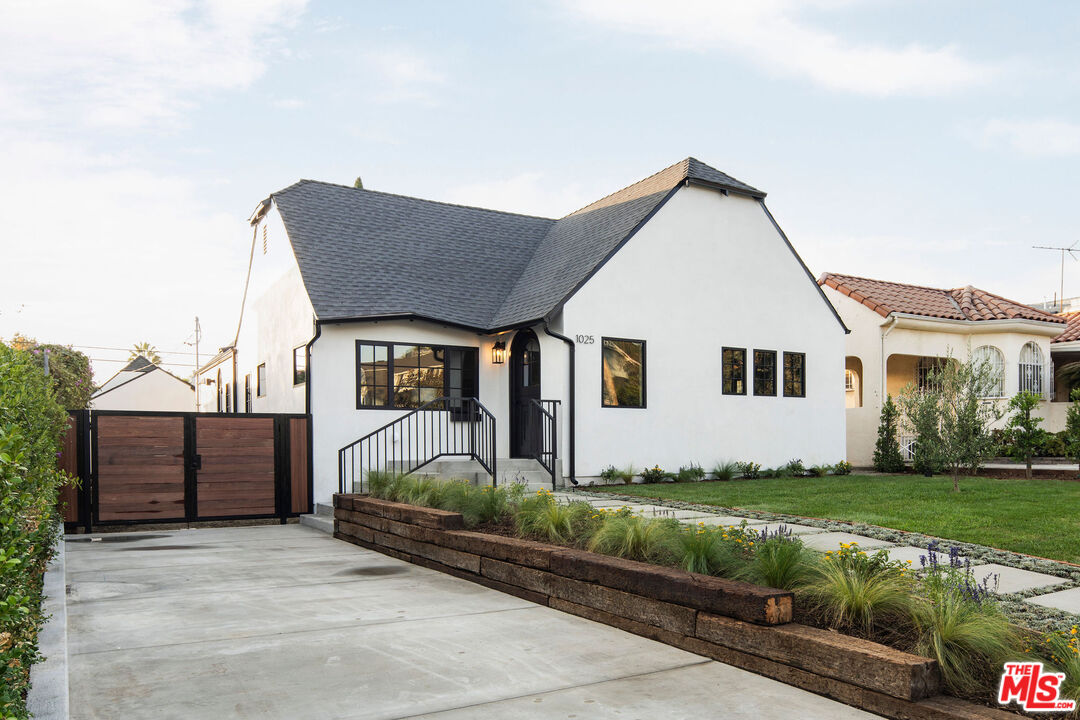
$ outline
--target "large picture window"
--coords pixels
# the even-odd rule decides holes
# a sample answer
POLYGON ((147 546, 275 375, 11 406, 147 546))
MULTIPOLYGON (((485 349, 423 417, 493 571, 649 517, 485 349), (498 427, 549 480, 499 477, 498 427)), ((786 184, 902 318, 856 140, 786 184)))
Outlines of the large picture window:
POLYGON ((746 350, 742 348, 722 348, 723 394, 734 395, 746 395, 746 350))
POLYGON ((419 407, 440 397, 476 397, 478 382, 478 348, 457 347, 374 342, 358 340, 356 344, 357 384, 357 408, 388 408, 409 409, 419 407))
POLYGON ((646 408, 645 341, 613 338, 602 338, 602 407, 646 408))
POLYGON ((784 352, 783 381, 783 393, 785 397, 805 397, 805 353, 784 352))
POLYGON ((776 396, 776 361, 777 355, 776 351, 766 350, 754 350, 754 396, 776 396))

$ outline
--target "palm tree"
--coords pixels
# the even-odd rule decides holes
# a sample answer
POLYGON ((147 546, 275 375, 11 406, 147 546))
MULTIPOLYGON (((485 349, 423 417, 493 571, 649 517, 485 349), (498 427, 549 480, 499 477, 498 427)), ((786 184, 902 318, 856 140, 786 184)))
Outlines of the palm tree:
POLYGON ((144 357, 151 362, 157 364, 161 362, 160 357, 155 347, 149 342, 145 341, 134 344, 128 360, 133 360, 140 356, 144 357))

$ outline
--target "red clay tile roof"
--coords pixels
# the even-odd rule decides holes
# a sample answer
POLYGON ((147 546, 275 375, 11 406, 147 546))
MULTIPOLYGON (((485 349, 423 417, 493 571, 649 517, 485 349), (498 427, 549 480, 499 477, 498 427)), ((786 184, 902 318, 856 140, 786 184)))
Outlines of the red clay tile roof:
POLYGON ((1058 336, 1052 339, 1050 343, 1070 342, 1080 340, 1080 311, 1063 313, 1059 314, 1058 317, 1063 319, 1066 323, 1065 330, 1058 336))
MULTIPOLYGON (((818 280, 818 284, 830 287, 886 317, 894 312, 961 321, 975 321, 1019 319, 1059 323, 1066 322, 1061 317, 1018 303, 970 286, 950 290, 890 282, 825 272, 818 280)), ((1077 331, 1080 338, 1080 320, 1077 331)))

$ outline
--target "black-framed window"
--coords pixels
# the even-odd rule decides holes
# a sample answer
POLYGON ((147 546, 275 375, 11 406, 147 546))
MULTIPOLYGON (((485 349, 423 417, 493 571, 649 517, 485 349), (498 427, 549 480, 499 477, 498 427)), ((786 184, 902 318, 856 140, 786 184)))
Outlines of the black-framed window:
POLYGON ((302 345, 293 349, 293 384, 297 385, 305 383, 307 379, 307 367, 306 346, 302 345))
POLYGON ((723 347, 722 352, 722 379, 723 383, 722 392, 729 395, 746 395, 746 350, 742 348, 733 348, 723 347))
POLYGON ((602 407, 646 408, 646 342, 642 340, 611 338, 603 337, 602 342, 602 407))
POLYGON ((392 408, 405 409, 416 408, 440 397, 478 397, 479 348, 379 342, 357 340, 356 345, 357 409, 392 408))
POLYGON ((245 412, 249 413, 252 412, 252 388, 251 375, 246 373, 244 380, 245 404, 245 412))
POLYGON ((776 365, 777 355, 776 351, 755 349, 753 353, 754 365, 754 396, 776 396, 776 365))
POLYGON ((217 412, 222 412, 223 400, 222 374, 219 368, 216 375, 215 396, 216 394, 216 408, 217 412))
POLYGON ((225 405, 224 412, 229 413, 233 412, 232 397, 232 387, 231 383, 225 383, 225 405))
POLYGON ((267 393, 266 364, 262 363, 257 366, 256 373, 256 397, 265 397, 267 393))
POLYGON ((783 393, 785 397, 805 397, 805 353, 785 351, 783 361, 783 393))

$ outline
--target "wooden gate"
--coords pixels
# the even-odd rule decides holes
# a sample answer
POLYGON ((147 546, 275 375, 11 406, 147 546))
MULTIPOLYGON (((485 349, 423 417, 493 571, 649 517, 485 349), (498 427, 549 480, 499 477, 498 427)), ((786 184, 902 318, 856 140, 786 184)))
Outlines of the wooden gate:
POLYGON ((285 518, 313 511, 308 434, 310 421, 307 415, 188 413, 96 411, 90 413, 86 450, 78 451, 75 439, 66 441, 63 459, 69 446, 80 456, 77 463, 67 457, 64 467, 78 467, 83 483, 77 513, 68 510, 64 520, 90 528, 92 524, 115 524, 261 518, 285 518))

